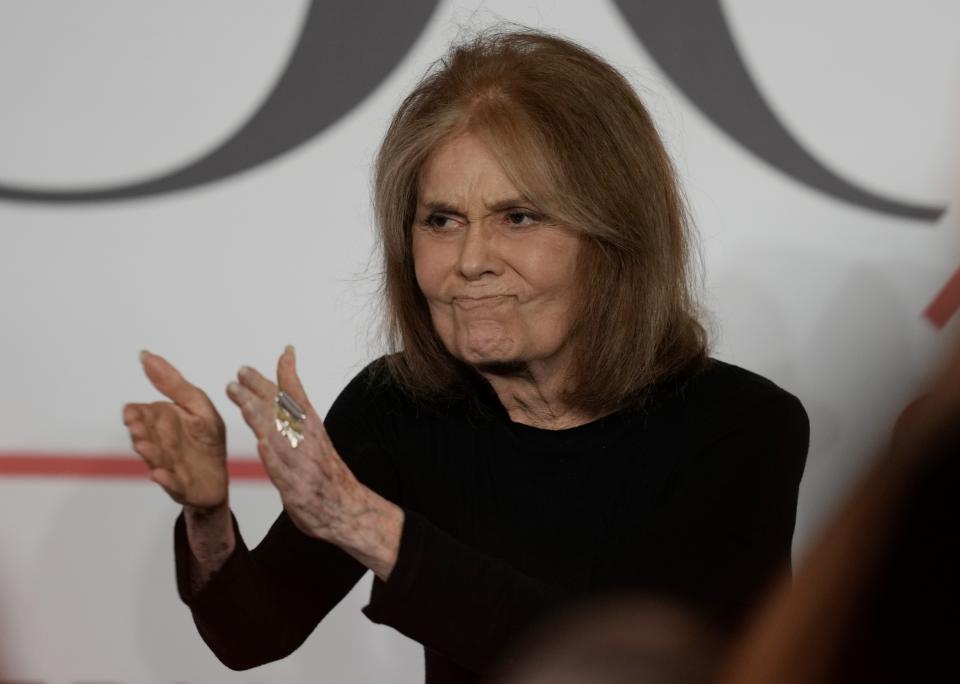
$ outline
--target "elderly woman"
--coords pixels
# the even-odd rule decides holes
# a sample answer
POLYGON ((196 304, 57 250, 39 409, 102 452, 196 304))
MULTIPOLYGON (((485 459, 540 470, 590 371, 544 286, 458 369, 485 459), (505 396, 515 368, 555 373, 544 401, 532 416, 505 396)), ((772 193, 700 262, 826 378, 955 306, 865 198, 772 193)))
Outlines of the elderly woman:
POLYGON ((228 667, 247 668, 283 657, 295 650, 368 569, 377 575, 365 614, 424 645, 427 682, 474 682, 484 676, 520 634, 572 599, 628 589, 663 596, 697 610, 719 625, 735 626, 773 574, 789 562, 798 488, 808 443, 808 421, 798 399, 753 372, 710 358, 688 285, 688 230, 674 173, 649 115, 625 79, 597 56, 567 41, 535 32, 486 32, 452 49, 401 104, 383 141, 376 164, 376 213, 382 244, 392 354, 373 362, 344 389, 322 422, 298 379, 291 347, 279 359, 276 383, 247 367, 226 390, 257 437, 259 454, 283 501, 283 510, 260 545, 248 551, 229 510, 224 425, 207 396, 159 356, 143 353, 144 372, 170 402, 126 405, 123 418, 152 478, 184 507, 175 527, 178 587, 205 641, 228 667))

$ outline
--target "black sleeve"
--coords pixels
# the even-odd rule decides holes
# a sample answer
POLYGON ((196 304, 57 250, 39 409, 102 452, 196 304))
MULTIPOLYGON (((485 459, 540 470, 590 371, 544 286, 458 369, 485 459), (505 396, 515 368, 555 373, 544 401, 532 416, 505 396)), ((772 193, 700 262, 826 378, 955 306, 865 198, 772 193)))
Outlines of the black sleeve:
POLYGON ((649 585, 667 595, 677 598, 708 616, 721 628, 736 628, 779 573, 789 570, 799 488, 809 444, 809 421, 801 403, 790 393, 779 391, 743 411, 729 427, 707 441, 688 462, 648 538, 641 541, 640 548, 660 548, 659 558, 647 560, 649 585))
MULTIPOLYGON (((223 663, 233 669, 246 669, 285 657, 302 643, 326 614, 344 597, 366 571, 365 567, 333 544, 308 537, 296 528, 285 512, 281 512, 261 543, 251 551, 247 549, 234 519, 237 546, 217 573, 196 593, 192 593, 189 574, 191 555, 182 514, 176 521, 174 539, 178 591, 181 598, 189 607, 201 636, 223 663)), ((389 500, 395 501, 398 493, 397 479, 371 409, 376 394, 371 392, 367 380, 369 368, 350 383, 334 403, 324 423, 340 456, 359 480, 389 500)))
POLYGON ((322 541, 309 538, 296 528, 285 513, 281 513, 261 543, 252 552, 247 549, 234 518, 234 531, 238 545, 220 569, 196 594, 191 592, 189 574, 190 553, 183 514, 178 517, 175 527, 175 548, 177 581, 180 597, 190 608, 199 633, 222 663, 234 670, 246 669, 282 658, 294 651, 306 638, 320 621, 346 594, 362 575, 365 568, 335 546, 322 541))
POLYGON ((564 599, 564 591, 523 573, 501 560, 481 553, 444 532, 417 513, 405 510, 405 522, 397 561, 387 583, 375 578, 370 602, 362 611, 373 622, 388 625, 464 667, 478 673, 484 673, 499 660, 514 639, 540 621, 564 599))

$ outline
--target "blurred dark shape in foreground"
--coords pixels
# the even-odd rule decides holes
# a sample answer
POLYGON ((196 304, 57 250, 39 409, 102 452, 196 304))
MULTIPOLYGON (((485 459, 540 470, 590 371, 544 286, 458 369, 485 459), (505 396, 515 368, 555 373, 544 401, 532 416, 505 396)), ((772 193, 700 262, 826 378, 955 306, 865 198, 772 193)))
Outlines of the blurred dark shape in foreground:
POLYGON ((698 684, 709 680, 715 670, 720 652, 719 645, 707 625, 693 614, 669 603, 630 596, 612 596, 600 602, 583 605, 564 614, 563 618, 533 636, 518 648, 519 657, 515 659, 509 673, 497 680, 497 684, 635 684, 639 682, 654 684, 698 684))
POLYGON ((906 407, 895 427, 890 444, 842 506, 796 572, 792 588, 785 579, 746 632, 725 671, 724 682, 743 684, 757 683, 952 681, 960 677, 954 652, 960 633, 960 534, 957 529, 960 514, 960 345, 958 340, 926 394, 906 407))

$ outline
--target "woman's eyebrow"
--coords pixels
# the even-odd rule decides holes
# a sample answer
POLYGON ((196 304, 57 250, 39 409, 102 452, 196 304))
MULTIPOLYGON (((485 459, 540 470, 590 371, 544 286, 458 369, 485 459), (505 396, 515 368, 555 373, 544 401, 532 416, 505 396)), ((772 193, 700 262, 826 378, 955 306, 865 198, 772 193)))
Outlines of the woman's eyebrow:
MULTIPOLYGON (((511 197, 487 204, 487 209, 492 212, 501 211, 523 205, 530 205, 531 203, 525 197, 511 197)), ((465 212, 446 202, 434 200, 423 200, 419 204, 428 210, 442 212, 462 216, 466 216, 465 212)))
POLYGON ((431 211, 435 211, 463 216, 464 214, 457 208, 445 202, 430 200, 420 201, 421 206, 431 211))
POLYGON ((492 211, 502 211, 508 209, 517 207, 520 205, 531 205, 531 202, 527 198, 518 196, 501 200, 490 205, 488 205, 488 209, 492 211))

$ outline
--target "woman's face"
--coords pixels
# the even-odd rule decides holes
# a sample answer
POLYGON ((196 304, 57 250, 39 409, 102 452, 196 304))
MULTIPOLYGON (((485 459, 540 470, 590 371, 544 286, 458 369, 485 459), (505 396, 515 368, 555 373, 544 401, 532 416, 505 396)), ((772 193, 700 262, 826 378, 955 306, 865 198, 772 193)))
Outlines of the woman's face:
POLYGON ((463 134, 436 148, 420 171, 418 201, 412 243, 417 281, 427 301, 435 329, 451 355, 475 366, 563 361, 563 354, 568 348, 577 292, 575 269, 582 238, 569 229, 544 222, 542 214, 516 190, 487 146, 472 134, 463 134))

